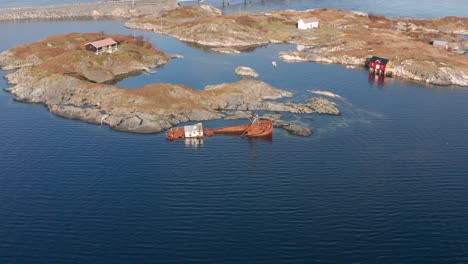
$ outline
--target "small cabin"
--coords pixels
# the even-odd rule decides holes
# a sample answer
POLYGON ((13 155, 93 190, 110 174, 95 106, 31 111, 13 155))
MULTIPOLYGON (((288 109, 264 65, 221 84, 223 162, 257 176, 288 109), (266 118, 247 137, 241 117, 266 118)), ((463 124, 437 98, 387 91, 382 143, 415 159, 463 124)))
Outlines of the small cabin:
POLYGON ((203 138, 204 134, 203 130, 203 126, 202 123, 198 123, 194 125, 192 125, 184 126, 184 132, 185 138, 203 138))
POLYGON ((300 29, 304 30, 309 29, 318 28, 319 26, 319 21, 317 18, 313 17, 314 18, 308 18, 300 19, 297 23, 297 28, 300 29))
POLYGON ((103 52, 112 53, 117 51, 118 49, 118 42, 110 38, 100 40, 96 41, 85 44, 85 49, 94 53, 97 55, 103 53, 103 52))
POLYGON ((433 46, 439 48, 448 50, 449 46, 447 41, 438 40, 434 40, 433 42, 433 46))
POLYGON ((376 74, 380 74, 384 75, 387 67, 387 65, 389 62, 389 60, 387 59, 374 56, 372 56, 369 60, 369 69, 371 72, 375 72, 376 74))

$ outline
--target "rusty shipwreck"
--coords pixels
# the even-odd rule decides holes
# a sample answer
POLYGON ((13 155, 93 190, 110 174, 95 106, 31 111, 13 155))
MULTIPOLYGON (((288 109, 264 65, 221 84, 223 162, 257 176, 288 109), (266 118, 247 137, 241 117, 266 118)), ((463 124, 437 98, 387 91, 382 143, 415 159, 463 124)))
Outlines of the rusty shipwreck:
POLYGON ((212 136, 218 134, 222 134, 237 135, 245 137, 254 138, 266 138, 272 136, 273 128, 273 121, 266 119, 260 120, 255 120, 247 124, 238 125, 215 128, 203 128, 202 123, 180 127, 172 128, 166 132, 166 138, 169 140, 183 139, 190 138, 196 138, 200 139, 206 136, 212 136))

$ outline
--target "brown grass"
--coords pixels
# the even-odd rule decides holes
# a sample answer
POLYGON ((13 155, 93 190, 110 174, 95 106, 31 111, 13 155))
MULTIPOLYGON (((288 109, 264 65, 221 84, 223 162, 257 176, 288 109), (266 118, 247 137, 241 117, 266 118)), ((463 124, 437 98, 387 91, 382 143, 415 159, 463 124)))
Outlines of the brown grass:
MULTIPOLYGON (((169 84, 152 84, 137 89, 131 90, 126 89, 123 93, 127 94, 123 97, 128 98, 127 103, 135 98, 143 98, 144 102, 138 105, 138 110, 149 112, 161 109, 169 110, 170 109, 175 109, 180 111, 184 111, 194 109, 199 109, 203 108, 201 103, 202 92, 194 90, 188 86, 169 84)), ((127 105, 121 102, 117 104, 121 106, 127 105)))
POLYGON ((241 25, 247 26, 248 27, 252 27, 252 28, 257 26, 257 21, 252 18, 252 17, 245 15, 240 15, 242 16, 238 16, 235 18, 235 22, 241 25))
POLYGON ((155 56, 153 55, 166 56, 161 52, 156 50, 149 42, 145 41, 143 36, 136 37, 124 35, 108 35, 101 33, 70 33, 68 34, 53 36, 34 43, 20 46, 12 49, 15 55, 18 60, 23 60, 31 56, 36 56, 45 62, 41 64, 41 68, 51 72, 60 73, 79 72, 78 68, 84 65, 90 67, 102 67, 105 61, 110 59, 124 65, 135 60, 144 60, 148 56, 155 56), (98 56, 84 49, 85 44, 94 41, 106 38, 110 37, 119 42, 121 51, 111 54, 104 53, 98 56))

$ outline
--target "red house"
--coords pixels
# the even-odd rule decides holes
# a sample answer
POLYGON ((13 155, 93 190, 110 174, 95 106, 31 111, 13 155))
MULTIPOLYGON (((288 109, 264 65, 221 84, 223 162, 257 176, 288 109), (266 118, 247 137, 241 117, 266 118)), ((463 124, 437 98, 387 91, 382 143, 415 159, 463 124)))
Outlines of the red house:
POLYGON ((369 70, 376 73, 376 74, 380 74, 384 75, 385 73, 386 68, 389 61, 388 59, 387 59, 374 56, 369 59, 369 70))

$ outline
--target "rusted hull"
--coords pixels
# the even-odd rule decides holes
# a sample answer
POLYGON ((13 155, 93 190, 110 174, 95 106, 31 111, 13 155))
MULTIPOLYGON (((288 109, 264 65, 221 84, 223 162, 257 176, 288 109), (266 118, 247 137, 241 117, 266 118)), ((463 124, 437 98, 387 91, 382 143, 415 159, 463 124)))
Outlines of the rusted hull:
POLYGON ((219 128, 209 129, 215 134, 238 134, 242 136, 251 137, 267 137, 272 135, 273 128, 273 124, 271 120, 260 120, 260 121, 253 123, 234 126, 223 127, 219 128))
MULTIPOLYGON (((203 129, 203 135, 198 136, 195 138, 203 138, 203 136, 212 136, 216 134, 224 134, 237 135, 254 138, 256 137, 263 138, 271 138, 273 130, 273 124, 271 120, 260 120, 260 121, 247 124, 210 129, 206 128, 203 129)), ((169 140, 183 139, 187 138, 187 134, 183 126, 171 129, 166 132, 166 138, 169 140)))
MULTIPOLYGON (((182 139, 189 138, 186 135, 184 127, 178 127, 170 129, 166 133, 166 138, 170 140, 182 139)), ((204 130, 203 128, 203 135, 202 135, 191 137, 190 138, 195 138, 200 139, 204 137, 202 136, 212 136, 213 134, 212 132, 205 128, 204 130)))

